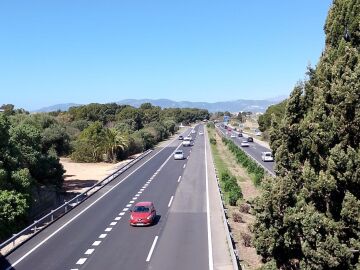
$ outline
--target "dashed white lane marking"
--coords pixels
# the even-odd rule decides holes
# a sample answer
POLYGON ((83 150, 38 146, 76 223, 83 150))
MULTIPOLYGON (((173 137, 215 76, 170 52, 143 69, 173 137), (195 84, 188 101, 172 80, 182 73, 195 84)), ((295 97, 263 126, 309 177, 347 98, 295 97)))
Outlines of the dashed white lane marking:
POLYGON ((148 255, 146 259, 146 262, 149 262, 151 258, 153 252, 158 239, 158 235, 157 237, 156 235, 152 245, 148 255))
POLYGON ((91 255, 94 251, 96 249, 88 249, 85 253, 85 255, 91 255))
POLYGON ((72 270, 78 270, 80 269, 76 269, 72 268, 74 269, 69 269, 72 270))
POLYGON ((118 214, 121 216, 125 215, 125 212, 122 212, 118 214))
POLYGON ((189 156, 186 158, 189 159, 189 156))
POLYGON ((111 221, 110 226, 114 226, 118 223, 116 222, 112 222, 111 221))
POLYGON ((91 245, 94 246, 99 246, 101 242, 102 241, 96 241, 91 245))
POLYGON ((136 194, 135 197, 139 197, 140 195, 141 194, 136 194))
POLYGON ((186 165, 185 163, 183 166, 184 170, 186 166, 186 165))
POLYGON ((131 204, 135 202, 136 201, 132 200, 128 202, 131 204))
POLYGON ((143 191, 140 191, 136 194, 142 194, 143 191))
POLYGON ((179 182, 180 182, 182 176, 179 176, 178 180, 176 181, 179 182))
POLYGON ((121 211, 125 212, 129 210, 129 208, 125 208, 121 211))
POLYGON ((142 189, 140 189, 141 192, 145 190, 143 187, 142 189))
POLYGON ((98 237, 102 239, 106 237, 108 235, 106 234, 102 234, 98 237))
POLYGON ((117 217, 113 220, 119 221, 121 218, 122 217, 117 217))
POLYGON ((110 227, 109 227, 105 229, 105 232, 109 232, 113 229, 110 227))
POLYGON ((168 204, 168 207, 170 207, 173 200, 174 196, 171 196, 171 198, 168 204))
POLYGON ((126 207, 131 207, 133 205, 131 204, 127 204, 126 207))
POLYGON ((137 198, 138 197, 133 197, 132 200, 136 200, 137 198))
POLYGON ((80 265, 84 264, 87 259, 88 258, 80 258, 77 262, 76 264, 80 265))

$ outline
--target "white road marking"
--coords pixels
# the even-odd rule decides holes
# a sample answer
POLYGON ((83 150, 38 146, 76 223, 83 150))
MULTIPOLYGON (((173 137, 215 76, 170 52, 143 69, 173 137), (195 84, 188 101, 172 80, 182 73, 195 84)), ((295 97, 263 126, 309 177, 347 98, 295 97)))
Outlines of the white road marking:
POLYGON ((135 197, 139 197, 140 195, 141 194, 136 194, 135 197))
POLYGON ((206 200, 207 216, 207 220, 208 246, 209 269, 209 270, 213 270, 214 268, 213 258, 212 247, 211 227, 210 218, 210 214, 209 195, 209 184, 208 175, 207 156, 207 148, 205 136, 204 135, 205 153, 205 159, 204 157, 205 162, 205 166, 206 186, 206 200))
POLYGON ((189 159, 189 156, 186 158, 189 159))
POLYGON ((96 241, 91 245, 94 246, 99 246, 101 242, 102 241, 96 241))
POLYGON ((141 188, 145 189, 148 185, 149 184, 146 184, 141 188))
POLYGON ((185 163, 183 166, 184 170, 186 166, 186 165, 185 163))
POLYGON ((144 191, 144 188, 143 188, 139 190, 142 191, 140 192, 144 191))
MULTIPOLYGON (((126 176, 125 178, 113 186, 102 195, 89 205, 76 215, 64 224, 51 234, 33 248, 30 250, 20 258, 7 268, 4 270, 9 270, 14 268, 16 265, 22 261, 46 242, 59 232, 86 211, 110 192, 127 179, 155 157, 175 141, 177 139, 173 139, 175 140, 170 141, 167 145, 147 160, 137 168, 126 176)), ((180 144, 179 144, 178 148, 182 145, 180 144)), ((169 157, 169 159, 172 155, 172 153, 169 157)))
POLYGON ((106 237, 108 235, 106 234, 102 234, 98 237, 102 239, 106 237))
POLYGON ((119 221, 121 218, 122 217, 117 217, 113 220, 119 221))
POLYGON ((174 196, 171 196, 171 198, 168 204, 168 207, 170 207, 173 200, 174 196))
POLYGON ((146 259, 146 262, 149 262, 151 258, 153 252, 158 239, 158 235, 157 237, 156 235, 152 245, 148 255, 146 259))
POLYGON ((111 221, 110 226, 114 226, 118 223, 116 222, 112 222, 111 221))
POLYGON ((129 208, 125 208, 121 211, 125 212, 129 210, 129 208))
POLYGON ((84 264, 87 259, 88 258, 80 258, 77 262, 76 264, 80 265, 84 264))
POLYGON ((180 182, 182 176, 179 176, 178 181, 176 182, 180 182))
POLYGON ((137 198, 138 197, 133 197, 132 200, 136 200, 137 198))
POLYGON ((110 227, 109 227, 105 229, 105 232, 109 232, 113 229, 110 227))
POLYGON ((125 215, 125 212, 122 212, 118 214, 121 216, 125 215))
POLYGON ((85 253, 85 255, 91 255, 94 251, 96 249, 88 249, 85 253))
POLYGON ((127 204, 126 207, 131 207, 133 205, 131 204, 127 204))
POLYGON ((138 194, 142 194, 143 191, 138 191, 137 195, 138 194))
POLYGON ((131 204, 135 202, 134 200, 133 200, 128 203, 132 203, 131 204))

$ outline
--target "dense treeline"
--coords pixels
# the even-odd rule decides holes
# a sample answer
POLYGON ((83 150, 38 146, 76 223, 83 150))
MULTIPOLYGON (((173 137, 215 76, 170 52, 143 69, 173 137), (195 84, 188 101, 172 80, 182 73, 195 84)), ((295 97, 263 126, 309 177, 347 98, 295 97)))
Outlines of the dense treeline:
POLYGON ((284 118, 287 101, 288 100, 285 100, 277 104, 269 106, 265 112, 264 114, 260 115, 258 119, 259 129, 260 131, 264 132, 269 130, 271 126, 271 122, 273 118, 278 124, 284 118))
POLYGON ((67 112, 58 112, 30 114, 24 110, 15 108, 10 104, 2 105, 0 115, 0 237, 2 241, 30 221, 29 213, 34 203, 36 190, 40 187, 61 191, 62 187, 64 170, 59 161, 59 156, 70 156, 73 160, 83 162, 96 162, 100 161, 115 162, 131 155, 152 147, 158 142, 168 137, 176 132, 178 123, 188 124, 197 120, 209 119, 209 114, 207 110, 195 109, 162 109, 147 103, 137 108, 109 103, 111 104, 91 104, 72 108, 67 112))
POLYGON ((266 262, 265 269, 360 269, 359 255, 360 251, 360 27, 360 0, 335 0, 329 12, 325 27, 326 47, 315 69, 309 68, 307 81, 296 86, 291 94, 286 107, 284 119, 280 122, 274 121, 270 131, 271 145, 276 157, 276 178, 265 183, 263 193, 256 205, 255 246, 266 262))

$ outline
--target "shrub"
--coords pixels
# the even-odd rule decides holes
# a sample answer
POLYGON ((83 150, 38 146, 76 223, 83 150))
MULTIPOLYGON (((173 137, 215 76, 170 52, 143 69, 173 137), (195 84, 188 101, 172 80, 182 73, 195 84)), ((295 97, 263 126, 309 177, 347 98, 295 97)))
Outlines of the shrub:
POLYGON ((243 213, 248 213, 250 212, 250 208, 251 208, 249 204, 245 203, 242 203, 239 208, 239 211, 243 213))
POLYGON ((216 139, 214 138, 210 138, 210 142, 212 145, 216 145, 216 139))
POLYGON ((241 233, 241 237, 243 245, 246 247, 251 247, 252 245, 252 239, 251 235, 250 235, 246 233, 241 233))
POLYGON ((236 211, 237 212, 233 212, 232 217, 234 222, 241 223, 243 223, 244 222, 240 213, 236 211))

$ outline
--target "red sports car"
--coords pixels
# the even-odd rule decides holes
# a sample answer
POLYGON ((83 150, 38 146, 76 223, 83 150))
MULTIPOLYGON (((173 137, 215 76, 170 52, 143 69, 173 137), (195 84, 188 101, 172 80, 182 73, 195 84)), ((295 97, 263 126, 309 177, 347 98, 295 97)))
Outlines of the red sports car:
POLYGON ((154 222, 156 215, 156 211, 153 203, 151 202, 138 202, 131 211, 130 219, 129 221, 131 226, 143 226, 150 225, 154 222))

